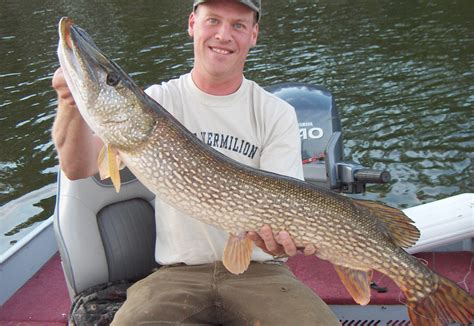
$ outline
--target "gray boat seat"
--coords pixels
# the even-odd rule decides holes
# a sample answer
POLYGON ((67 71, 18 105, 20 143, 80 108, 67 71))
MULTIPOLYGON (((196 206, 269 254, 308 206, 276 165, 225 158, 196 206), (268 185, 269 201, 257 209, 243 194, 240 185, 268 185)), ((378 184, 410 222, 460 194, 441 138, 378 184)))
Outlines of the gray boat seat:
POLYGON ((126 167, 121 171, 122 183, 120 192, 116 193, 114 188, 108 179, 103 181, 96 176, 80 180, 71 181, 61 172, 58 176, 58 193, 55 212, 54 226, 66 280, 71 299, 86 289, 97 285, 120 280, 138 280, 149 274, 157 265, 154 258, 155 240, 156 235, 154 213, 154 195, 137 180, 126 167))

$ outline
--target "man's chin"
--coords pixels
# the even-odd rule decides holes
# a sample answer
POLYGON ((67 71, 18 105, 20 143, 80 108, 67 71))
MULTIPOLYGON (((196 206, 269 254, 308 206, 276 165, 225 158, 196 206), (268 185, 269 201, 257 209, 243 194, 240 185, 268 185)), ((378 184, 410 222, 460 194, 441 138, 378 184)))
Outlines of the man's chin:
POLYGON ((211 62, 208 67, 209 68, 208 71, 212 73, 212 75, 216 76, 221 75, 228 75, 232 70, 230 67, 230 65, 222 62, 217 62, 213 61, 215 62, 211 62))

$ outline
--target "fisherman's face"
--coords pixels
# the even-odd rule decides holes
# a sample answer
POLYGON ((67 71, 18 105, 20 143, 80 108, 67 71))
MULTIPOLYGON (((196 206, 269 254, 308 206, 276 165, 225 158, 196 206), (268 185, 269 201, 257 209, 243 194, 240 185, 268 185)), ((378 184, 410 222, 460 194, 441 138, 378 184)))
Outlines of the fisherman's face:
POLYGON ((189 35, 194 38, 194 49, 195 57, 194 70, 198 73, 219 78, 226 77, 230 78, 242 75, 246 58, 251 47, 256 45, 259 27, 255 22, 255 12, 246 6, 235 1, 212 1, 204 3, 198 6, 195 12, 191 13, 189 20, 189 35))

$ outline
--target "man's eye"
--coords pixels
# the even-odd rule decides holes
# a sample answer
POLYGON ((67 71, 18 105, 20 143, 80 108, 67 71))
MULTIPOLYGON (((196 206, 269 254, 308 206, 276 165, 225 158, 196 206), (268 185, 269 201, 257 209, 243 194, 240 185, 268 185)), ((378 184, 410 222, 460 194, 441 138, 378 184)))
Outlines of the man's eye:
POLYGON ((234 23, 234 28, 239 29, 245 28, 244 27, 244 25, 240 23, 236 23, 235 25, 234 23))
POLYGON ((218 20, 214 18, 209 18, 208 20, 209 24, 214 25, 218 23, 218 20))
POLYGON ((119 75, 113 72, 112 72, 107 75, 106 80, 107 85, 114 87, 115 86, 120 82, 120 78, 119 75))

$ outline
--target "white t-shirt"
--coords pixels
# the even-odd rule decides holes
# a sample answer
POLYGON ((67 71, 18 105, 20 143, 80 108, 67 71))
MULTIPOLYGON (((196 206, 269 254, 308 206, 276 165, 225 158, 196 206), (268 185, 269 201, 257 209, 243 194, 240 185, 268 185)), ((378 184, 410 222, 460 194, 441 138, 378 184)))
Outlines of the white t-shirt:
MULTIPOLYGON (((227 156, 249 166, 297 178, 303 179, 300 140, 296 114, 293 107, 286 102, 267 92, 255 83, 244 78, 241 86, 235 93, 225 96, 214 96, 203 92, 194 84, 190 72, 177 79, 149 87, 146 92, 179 120, 187 128, 201 140, 227 156)), ((191 265, 209 263, 222 259, 223 250, 228 236, 226 232, 198 221, 181 213, 157 198, 155 205, 157 237, 155 251, 156 262, 163 265, 181 263, 191 265)), ((263 261, 273 258, 256 247, 251 260, 263 261)))

